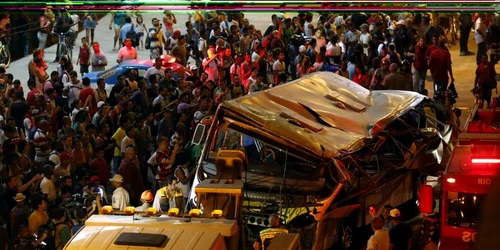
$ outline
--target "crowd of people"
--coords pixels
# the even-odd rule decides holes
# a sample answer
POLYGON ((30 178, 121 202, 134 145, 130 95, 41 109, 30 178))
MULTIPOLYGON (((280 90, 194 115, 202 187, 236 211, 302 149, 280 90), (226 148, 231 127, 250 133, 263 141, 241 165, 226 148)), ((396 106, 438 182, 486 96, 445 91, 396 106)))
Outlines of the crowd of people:
MULTIPOLYGON (((269 26, 263 33, 250 23, 243 13, 193 12, 182 31, 173 29, 177 22, 174 14, 167 11, 162 19, 154 18, 150 26, 138 15, 118 11, 113 13, 109 28, 115 31, 114 45, 119 63, 137 58, 137 49, 147 49, 155 63, 141 78, 136 70, 120 76, 109 94, 105 88, 105 79, 98 79, 96 89, 92 88, 89 78, 81 76, 87 71, 103 71, 111 58, 100 51, 99 38, 93 35, 98 20, 90 13, 83 18, 87 36, 83 39, 75 69, 68 57, 57 58, 59 69, 48 74, 43 52, 45 41, 43 35, 28 67, 29 78, 27 91, 23 89, 19 80, 4 68, 0 68, 0 127, 2 198, 1 221, 6 227, 0 227, 0 249, 31 249, 42 241, 49 242, 52 249, 62 249, 71 236, 91 214, 98 214, 103 206, 110 205, 114 210, 123 211, 129 206, 135 206, 139 212, 153 206, 164 213, 174 206, 182 211, 189 207, 187 199, 200 150, 189 143, 196 125, 214 113, 220 103, 265 89, 275 87, 316 71, 331 71, 349 79, 368 89, 408 90, 426 94, 426 77, 430 72, 436 92, 444 95, 453 79, 451 60, 446 41, 450 19, 419 14, 384 15, 380 14, 320 15, 317 21, 313 22, 313 14, 304 13, 289 18, 282 14, 272 15, 269 26), (192 60, 199 67, 190 74, 183 75, 171 68, 163 68, 161 55, 171 55, 184 67, 192 60)), ((488 42, 486 29, 491 30, 497 23, 494 18, 464 13, 460 15, 461 55, 469 55, 466 41, 473 25, 478 46, 478 87, 490 80, 488 70, 482 70, 483 64, 488 63, 482 43, 488 42)), ((41 33, 49 32, 51 16, 41 15, 41 33)), ((380 221, 374 220, 374 230, 379 228, 380 221)))

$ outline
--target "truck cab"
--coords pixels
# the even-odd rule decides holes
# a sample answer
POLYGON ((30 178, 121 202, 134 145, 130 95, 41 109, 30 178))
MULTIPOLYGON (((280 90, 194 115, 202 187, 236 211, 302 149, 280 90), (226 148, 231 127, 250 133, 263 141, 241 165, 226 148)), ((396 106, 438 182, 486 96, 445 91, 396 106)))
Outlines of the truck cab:
MULTIPOLYGON (((439 184, 434 195, 439 194, 438 211, 440 236, 439 249, 473 249, 480 216, 481 207, 484 202, 492 180, 496 175, 500 165, 500 111, 495 108, 489 109, 480 109, 474 105, 455 146, 451 157, 447 164, 446 168, 438 180, 439 184)), ((420 204, 421 212, 425 214, 433 212, 430 206, 432 198, 432 192, 426 192, 420 191, 420 204)), ((424 184, 421 190, 430 189, 429 184, 424 184)))
POLYGON ((440 205, 441 207, 441 249, 472 249, 475 241, 476 231, 477 225, 479 221, 479 212, 487 194, 492 180, 496 174, 500 163, 500 150, 499 146, 493 145, 459 145, 454 149, 454 153, 446 170, 442 177, 442 196, 440 205))

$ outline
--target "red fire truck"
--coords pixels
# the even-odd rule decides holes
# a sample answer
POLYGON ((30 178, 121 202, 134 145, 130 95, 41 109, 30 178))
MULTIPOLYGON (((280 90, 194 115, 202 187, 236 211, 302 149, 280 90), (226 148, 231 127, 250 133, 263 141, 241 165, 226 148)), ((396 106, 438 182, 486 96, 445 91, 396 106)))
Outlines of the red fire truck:
POLYGON ((500 109, 478 109, 476 104, 469 116, 445 171, 440 177, 437 185, 434 189, 427 183, 420 188, 419 206, 423 214, 430 214, 434 212, 433 203, 433 194, 439 193, 438 213, 440 234, 439 249, 449 250, 472 249, 476 238, 476 228, 480 217, 481 205, 485 199, 492 179, 495 175, 500 164, 500 109), (435 192, 436 188, 440 191, 435 192))

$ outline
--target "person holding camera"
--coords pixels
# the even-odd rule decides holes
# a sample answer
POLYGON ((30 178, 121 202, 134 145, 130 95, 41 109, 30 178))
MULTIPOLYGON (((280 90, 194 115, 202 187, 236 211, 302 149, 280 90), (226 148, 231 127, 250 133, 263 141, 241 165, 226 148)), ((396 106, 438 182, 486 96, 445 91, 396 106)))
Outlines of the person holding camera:
POLYGON ((85 199, 97 200, 97 196, 98 197, 101 204, 108 204, 108 201, 105 189, 101 184, 100 186, 100 177, 98 176, 92 176, 91 175, 89 184, 83 188, 83 196, 87 198, 85 199))
POLYGON ((159 20, 160 19, 154 18, 153 17, 152 22, 153 27, 148 30, 148 34, 147 34, 149 39, 146 39, 145 46, 146 49, 150 48, 150 58, 153 59, 157 58, 162 55, 162 50, 165 39, 166 40, 162 29, 162 25, 159 20))

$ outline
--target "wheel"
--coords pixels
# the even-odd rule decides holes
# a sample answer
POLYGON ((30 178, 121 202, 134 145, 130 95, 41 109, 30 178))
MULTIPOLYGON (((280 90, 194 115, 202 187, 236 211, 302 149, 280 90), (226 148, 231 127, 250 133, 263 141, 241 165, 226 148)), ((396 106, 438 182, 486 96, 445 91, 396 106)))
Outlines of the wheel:
POLYGON ((3 46, 0 51, 1 51, 0 56, 0 64, 4 64, 7 67, 9 67, 11 61, 11 57, 9 49, 5 46, 3 46))
POLYGON ((61 44, 60 49, 60 54, 59 58, 63 57, 64 56, 68 56, 68 57, 71 62, 71 58, 68 52, 68 49, 66 44, 61 44))

